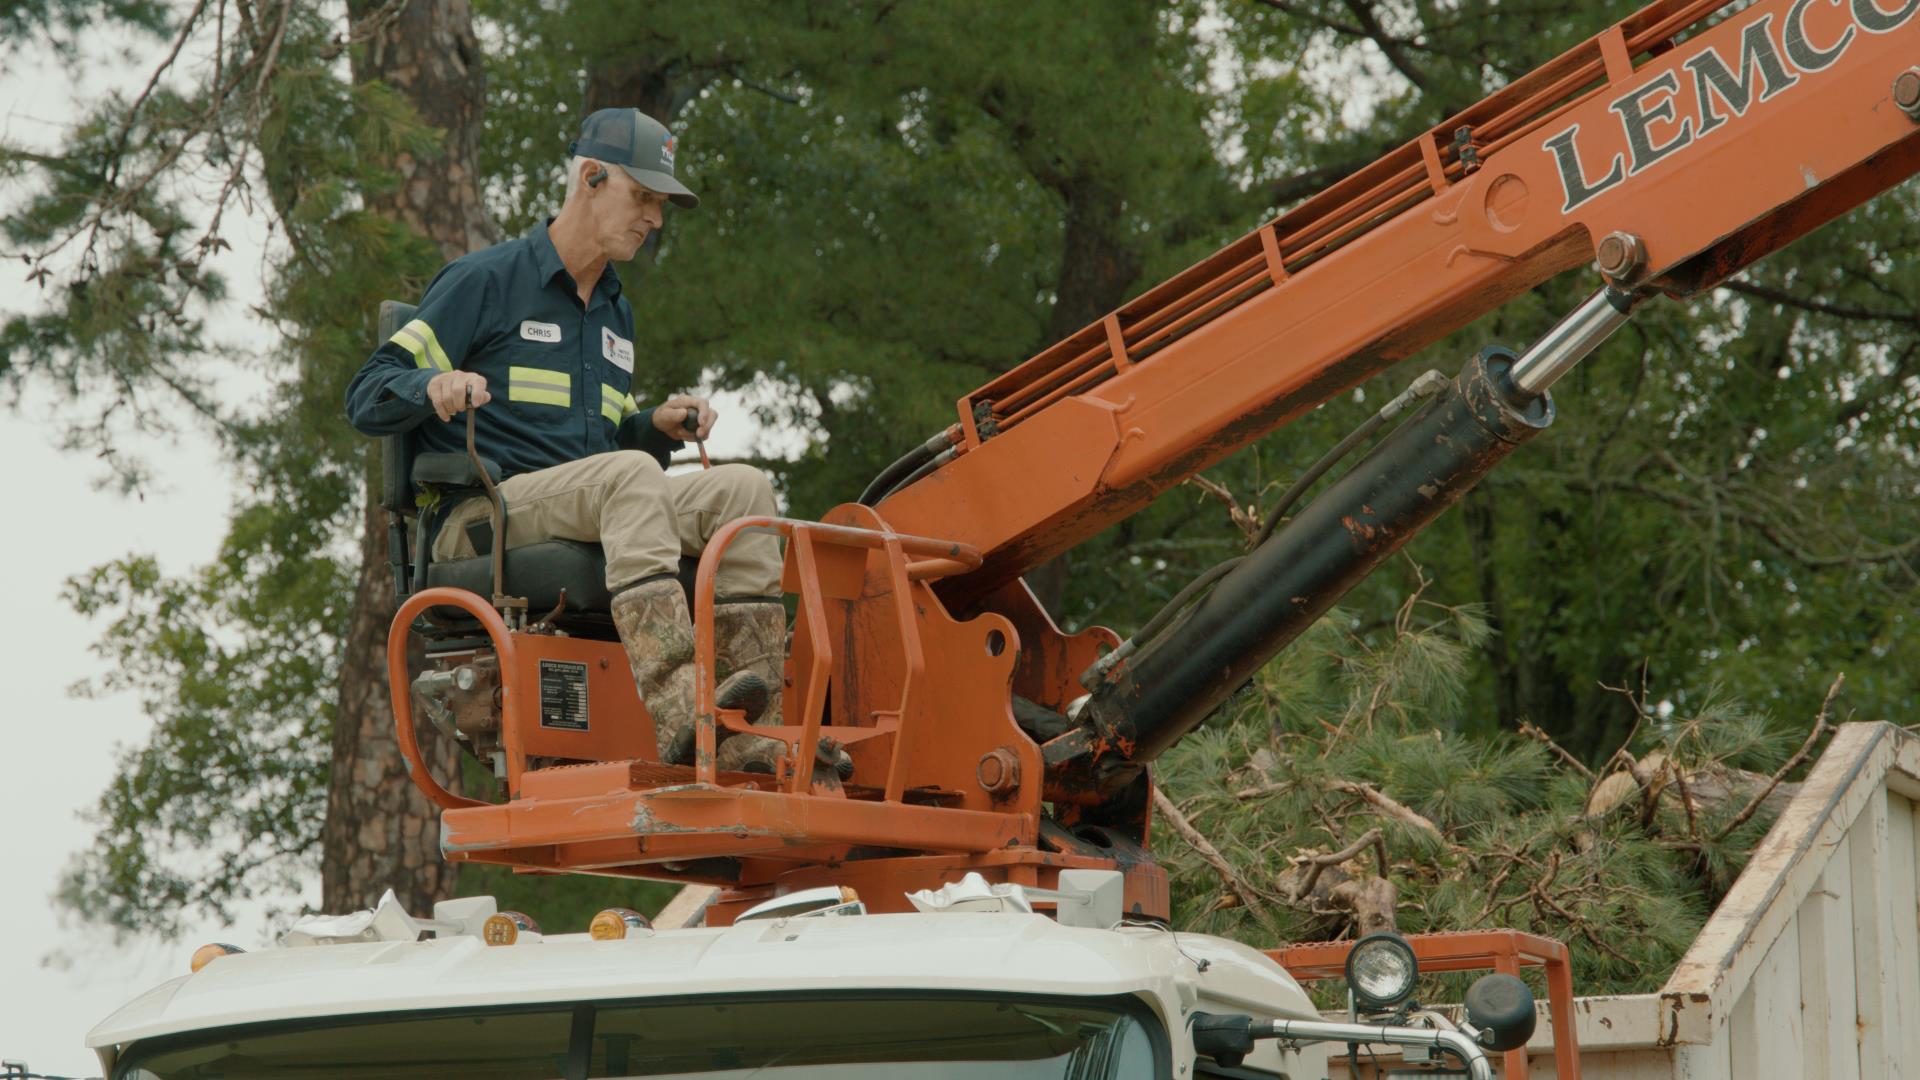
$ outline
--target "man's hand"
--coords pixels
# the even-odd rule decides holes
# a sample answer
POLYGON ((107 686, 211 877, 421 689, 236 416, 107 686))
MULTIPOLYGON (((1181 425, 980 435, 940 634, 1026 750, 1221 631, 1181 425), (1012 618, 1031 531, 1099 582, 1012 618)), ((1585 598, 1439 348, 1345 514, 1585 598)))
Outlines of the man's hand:
POLYGON ((468 389, 472 392, 472 405, 477 408, 489 402, 490 398, 485 377, 476 373, 456 370, 435 375, 428 383, 427 390, 429 400, 441 421, 448 421, 466 409, 468 389))
POLYGON ((684 441, 704 440, 710 435, 718 415, 705 398, 693 395, 675 395, 652 411, 652 419, 656 428, 670 437, 684 441), (689 429, 686 422, 689 410, 698 410, 698 428, 689 429))

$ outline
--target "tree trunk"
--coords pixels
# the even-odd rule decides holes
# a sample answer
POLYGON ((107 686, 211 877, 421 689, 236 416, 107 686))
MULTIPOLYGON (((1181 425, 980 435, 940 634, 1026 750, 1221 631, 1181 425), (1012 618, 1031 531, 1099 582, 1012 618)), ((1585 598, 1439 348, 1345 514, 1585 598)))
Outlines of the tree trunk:
MULTIPOLYGON (((1056 300, 1042 349, 1098 320, 1117 308, 1140 273, 1140 258, 1124 241, 1124 201, 1118 192, 1099 180, 1076 175, 1051 184, 1066 202, 1061 269, 1056 300)), ((1047 612, 1059 616, 1070 576, 1070 551, 1027 572, 1025 580, 1047 612)))
MULTIPOLYGON (((409 779, 395 739, 385 666, 385 639, 394 610, 384 517, 370 488, 364 510, 358 578, 349 615, 322 844, 322 909, 338 912, 371 906, 390 887, 410 912, 426 913, 434 901, 453 895, 457 868, 440 857, 438 814, 409 779)), ((446 132, 443 155, 426 161, 403 153, 393 164, 404 180, 395 189, 368 200, 370 210, 403 222, 435 242, 448 260, 499 239, 482 201, 477 152, 485 90, 479 49, 466 0, 412 0, 393 12, 372 0, 350 0, 349 23, 360 44, 351 58, 354 83, 382 82, 415 107, 421 121, 446 132)), ((435 775, 452 780, 457 763, 454 747, 444 739, 422 748, 435 775)))

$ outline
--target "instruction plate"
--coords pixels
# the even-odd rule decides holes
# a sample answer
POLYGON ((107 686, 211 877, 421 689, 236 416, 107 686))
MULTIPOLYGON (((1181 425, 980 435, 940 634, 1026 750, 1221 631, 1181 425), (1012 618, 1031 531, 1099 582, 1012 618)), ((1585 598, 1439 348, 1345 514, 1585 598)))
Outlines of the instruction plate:
POLYGON ((588 705, 588 668, 586 663, 541 659, 539 663, 540 727, 550 729, 585 731, 589 728, 588 705))

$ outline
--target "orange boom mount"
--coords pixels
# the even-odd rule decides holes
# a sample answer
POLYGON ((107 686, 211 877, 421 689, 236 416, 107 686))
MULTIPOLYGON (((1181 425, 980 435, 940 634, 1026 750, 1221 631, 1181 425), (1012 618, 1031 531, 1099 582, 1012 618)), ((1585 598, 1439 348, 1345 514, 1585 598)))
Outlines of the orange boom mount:
POLYGON ((600 622, 526 621, 510 597, 442 587, 412 594, 394 620, 388 655, 401 742, 420 787, 442 807, 449 859, 725 885, 716 924, 751 902, 820 883, 854 886, 875 911, 905 908, 904 894, 976 870, 992 880, 1051 887, 1061 868, 1117 868, 1126 873, 1128 910, 1145 918, 1167 916, 1165 877, 1147 855, 1151 762, 1351 586, 1554 416, 1547 388, 1651 297, 1699 291, 1920 171, 1920 0, 1667 1, 1651 5, 960 400, 957 425, 923 443, 821 523, 759 518, 729 525, 705 552, 694 587, 698 710, 696 765, 661 765, 623 653, 600 622), (1518 354, 1492 349, 1468 360, 1456 379, 1422 378, 1423 408, 1247 557, 1210 574, 1186 618, 1126 642, 1104 628, 1064 635, 1018 577, 1147 504, 1169 487, 1553 275, 1597 263, 1599 291, 1538 343, 1518 354), (716 772, 714 746, 744 718, 713 707, 712 581, 717 553, 744 529, 776 529, 788 539, 783 589, 797 598, 781 727, 751 729, 790 747, 778 776, 716 772), (503 800, 486 804, 448 793, 424 768, 414 741, 414 702, 497 765, 503 800), (408 693, 408 644, 415 624, 428 632, 428 670, 408 693), (854 762, 848 779, 829 766, 842 747, 854 762))

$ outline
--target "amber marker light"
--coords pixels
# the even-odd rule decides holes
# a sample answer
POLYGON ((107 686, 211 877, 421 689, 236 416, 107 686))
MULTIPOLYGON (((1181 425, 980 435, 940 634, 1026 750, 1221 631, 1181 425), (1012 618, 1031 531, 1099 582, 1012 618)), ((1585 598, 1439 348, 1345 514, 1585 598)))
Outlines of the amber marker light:
POLYGON ((196 949, 190 960, 190 972, 197 973, 214 960, 223 956, 243 953, 245 950, 233 945, 222 943, 208 943, 196 949))
POLYGON ((594 916, 589 925, 589 934, 592 939, 603 941, 625 939, 632 930, 652 930, 651 923, 644 915, 632 909, 616 907, 603 910, 594 916))
POLYGON ((486 919, 482 926, 481 937, 488 946, 502 946, 515 944, 522 932, 539 934, 539 927, 528 915, 515 911, 500 911, 486 919))

